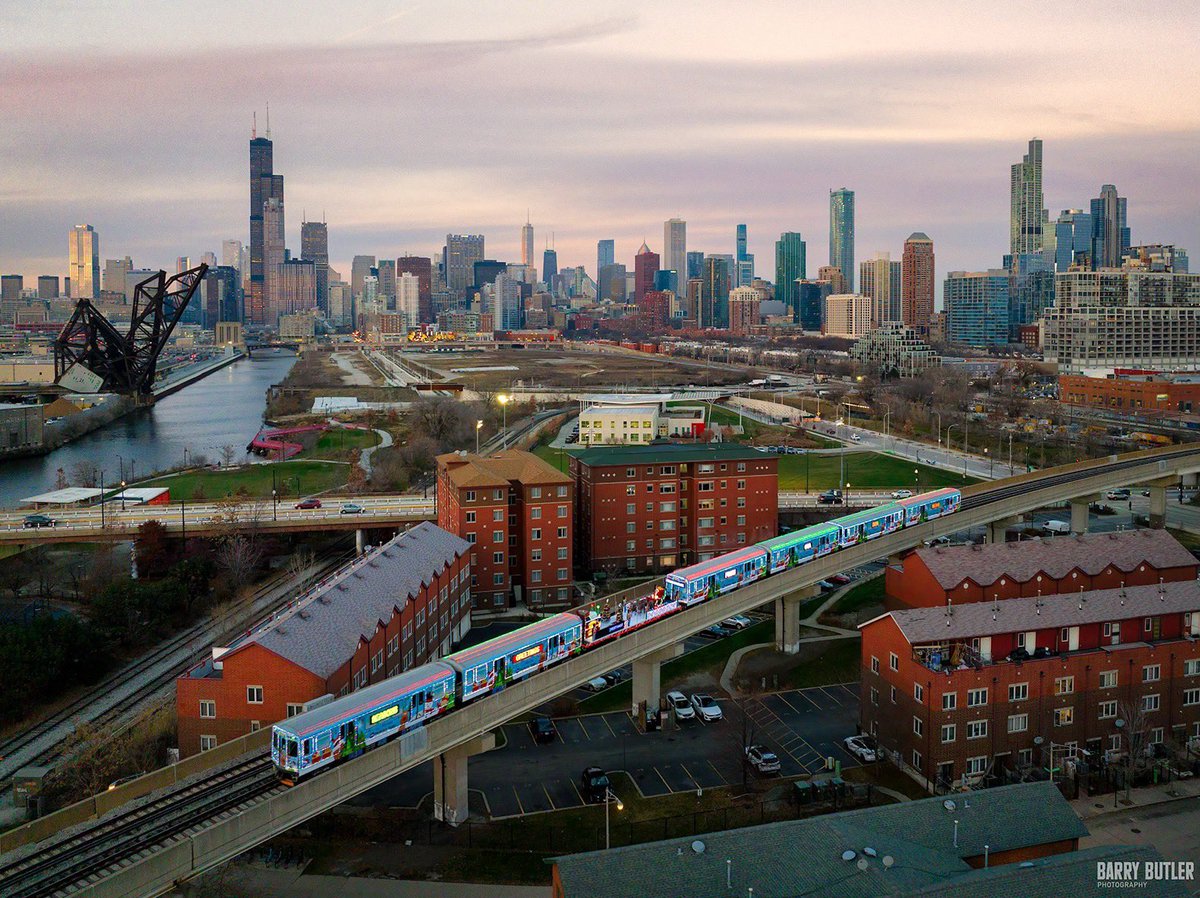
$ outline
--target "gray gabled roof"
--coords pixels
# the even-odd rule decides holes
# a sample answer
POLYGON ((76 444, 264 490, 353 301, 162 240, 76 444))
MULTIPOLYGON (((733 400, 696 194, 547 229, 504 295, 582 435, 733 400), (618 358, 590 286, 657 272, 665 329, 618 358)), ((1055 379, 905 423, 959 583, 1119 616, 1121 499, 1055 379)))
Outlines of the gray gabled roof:
POLYGON ((942 797, 925 799, 622 848, 555 858, 566 898, 642 898, 650 895, 725 898, 730 894, 743 895, 753 886, 755 898, 786 898, 809 893, 834 898, 871 898, 883 894, 910 894, 935 883, 952 881, 973 871, 966 859, 982 856, 986 843, 992 853, 1063 841, 1087 835, 1087 830, 1053 783, 1031 783, 996 788, 954 798, 954 811, 946 808, 942 797), (731 861, 732 890, 726 889, 727 860, 731 861), (954 846, 954 820, 959 821, 958 846, 954 846), (886 871, 881 861, 887 855, 894 861, 886 871), (693 850, 693 841, 703 842, 703 853, 693 850), (858 870, 857 861, 866 857, 866 870, 858 870), (843 861, 843 852, 854 851, 854 858, 843 861))
POLYGON ((380 622, 387 623, 395 608, 403 609, 408 600, 447 566, 471 549, 468 542, 425 521, 347 565, 286 611, 256 627, 249 635, 231 646, 225 657, 254 642, 325 679, 351 658, 362 639, 370 639, 380 622))

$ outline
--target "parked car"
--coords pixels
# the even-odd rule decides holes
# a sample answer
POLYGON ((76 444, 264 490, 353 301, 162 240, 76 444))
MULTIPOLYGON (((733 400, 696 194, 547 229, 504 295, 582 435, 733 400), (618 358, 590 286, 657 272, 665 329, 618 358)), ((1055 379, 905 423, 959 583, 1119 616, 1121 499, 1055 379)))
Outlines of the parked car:
POLYGON ((703 721, 719 721, 724 717, 720 707, 710 695, 706 694, 693 694, 691 697, 691 703, 696 712, 703 721))
POLYGON ((603 677, 597 677, 588 681, 583 687, 594 692, 598 692, 609 687, 609 682, 603 677))
POLYGON ((674 712, 677 720, 691 720, 695 719, 695 710, 689 703, 683 693, 676 691, 671 691, 666 694, 665 698, 669 706, 674 712))
POLYGON ((1062 535, 1066 535, 1070 533, 1070 525, 1068 522, 1059 520, 1049 520, 1043 524, 1043 531, 1050 534, 1062 535))
POLYGON ((862 438, 859 434, 852 434, 850 439, 855 442, 861 442, 862 438))
POLYGON ((752 745, 745 748, 745 760, 760 774, 767 775, 779 773, 780 769, 780 761, 776 755, 760 745, 752 745))
POLYGON ((705 632, 710 635, 716 638, 722 638, 730 635, 735 631, 719 624, 706 628, 705 632))
POLYGON ((825 591, 831 591, 836 588, 835 584, 831 582, 826 580, 822 580, 817 584, 820 590, 825 591))
POLYGON ((840 573, 831 576, 828 581, 839 586, 849 584, 852 580, 852 578, 845 574, 840 573))
POLYGON ((31 514, 25 516, 23 520, 23 527, 28 528, 55 527, 56 521, 52 518, 43 514, 31 514))
POLYGON ((1120 488, 1118 489, 1109 490, 1106 494, 1106 499, 1114 501, 1124 501, 1130 499, 1131 494, 1129 489, 1120 488))
POLYGON ((617 669, 604 674, 602 677, 609 685, 614 685, 622 681, 625 677, 624 671, 617 669))
POLYGON ((891 496, 894 499, 902 499, 911 498, 913 495, 912 491, 908 489, 899 489, 892 491, 891 496))
POLYGON ((314 509, 321 508, 322 504, 319 499, 310 497, 302 500, 293 507, 296 509, 314 509))
POLYGON ((738 614, 719 622, 721 626, 731 629, 743 629, 752 625, 753 621, 744 615, 738 614))
POLYGON ((555 727, 552 721, 546 717, 540 717, 530 722, 530 726, 534 739, 536 743, 545 743, 554 742, 557 735, 555 727))
POLYGON ((585 769, 581 775, 581 794, 585 801, 593 803, 598 803, 605 800, 611 787, 610 781, 606 774, 601 768, 592 766, 585 769))
POLYGON ((360 514, 365 513, 365 508, 355 503, 344 503, 340 509, 340 514, 360 514))
POLYGON ((842 504, 844 500, 840 489, 830 489, 818 495, 818 504, 828 505, 829 504, 842 504))
POLYGON ((847 751, 864 762, 869 763, 876 761, 876 752, 864 736, 853 736, 843 739, 843 745, 847 751))

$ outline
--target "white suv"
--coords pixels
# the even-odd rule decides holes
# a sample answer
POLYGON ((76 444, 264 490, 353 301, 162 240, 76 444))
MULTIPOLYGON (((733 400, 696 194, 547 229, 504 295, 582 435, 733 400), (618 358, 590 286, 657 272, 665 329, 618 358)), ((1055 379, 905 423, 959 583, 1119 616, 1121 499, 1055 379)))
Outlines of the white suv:
POLYGON ((718 721, 722 719, 723 715, 720 707, 710 695, 706 694, 693 694, 691 697, 691 704, 702 720, 706 722, 713 721, 718 721))
POLYGON ((674 712, 677 720, 691 720, 695 718, 695 709, 691 706, 686 698, 681 692, 676 691, 672 691, 667 693, 665 697, 669 706, 674 712))

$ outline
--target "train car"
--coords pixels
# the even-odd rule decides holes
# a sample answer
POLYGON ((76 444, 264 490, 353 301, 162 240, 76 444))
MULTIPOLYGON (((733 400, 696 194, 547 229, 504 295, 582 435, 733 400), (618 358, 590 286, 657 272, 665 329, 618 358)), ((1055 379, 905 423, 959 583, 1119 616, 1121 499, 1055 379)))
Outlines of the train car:
POLYGON ((926 520, 931 520, 951 513, 957 510, 961 501, 961 494, 959 490, 951 488, 945 488, 902 499, 896 503, 904 509, 905 516, 904 525, 906 526, 926 520))
POLYGON ((667 601, 674 601, 685 607, 702 601, 711 596, 722 594, 754 581, 765 575, 768 555, 760 546, 750 546, 674 571, 664 581, 667 601))
POLYGON ((679 610, 681 606, 678 600, 668 599, 663 586, 657 586, 651 593, 614 602, 606 598, 572 610, 582 619, 584 627, 583 639, 585 648, 615 638, 679 610))
POLYGON ((327 704, 275 724, 272 732, 271 757, 280 778, 288 784, 313 771, 358 754, 371 746, 417 726, 451 709, 455 705, 457 672, 446 663, 433 662, 364 688, 327 704))
POLYGON ((769 573, 776 573, 794 566, 828 554, 834 550, 838 544, 839 531, 835 525, 827 523, 807 527, 757 543, 768 555, 769 573))
POLYGON ((575 613, 560 613, 533 623, 507 634, 449 655, 444 660, 460 672, 461 688, 458 698, 464 703, 536 672, 580 650, 582 646, 583 622, 575 613))
POLYGON ((840 548, 850 547, 865 539, 869 540, 904 526, 904 509, 894 501, 884 505, 864 510, 836 519, 832 522, 839 530, 838 544, 840 548))

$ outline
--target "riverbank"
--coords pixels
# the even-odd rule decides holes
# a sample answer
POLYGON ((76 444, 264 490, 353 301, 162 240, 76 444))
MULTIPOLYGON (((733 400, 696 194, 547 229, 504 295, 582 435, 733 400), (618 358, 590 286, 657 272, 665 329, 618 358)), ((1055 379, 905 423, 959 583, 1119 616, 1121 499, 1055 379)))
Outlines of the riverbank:
POLYGON ((190 368, 176 378, 168 378, 153 390, 156 400, 164 398, 244 358, 248 357, 246 352, 236 351, 210 362, 190 368))

